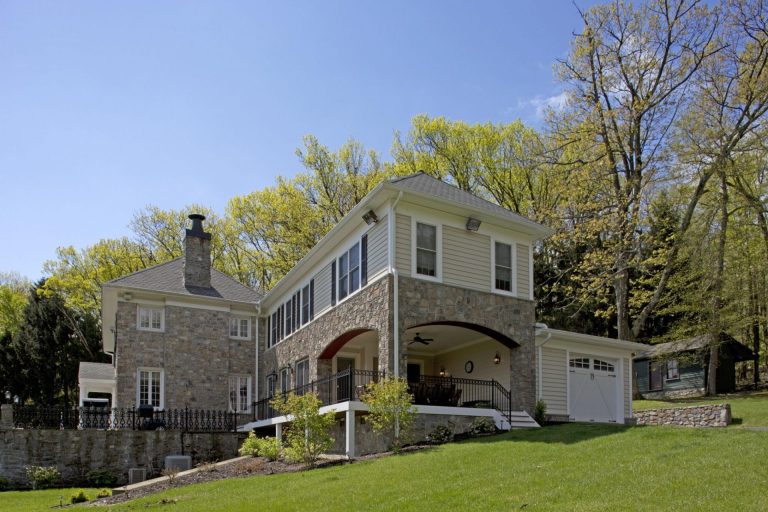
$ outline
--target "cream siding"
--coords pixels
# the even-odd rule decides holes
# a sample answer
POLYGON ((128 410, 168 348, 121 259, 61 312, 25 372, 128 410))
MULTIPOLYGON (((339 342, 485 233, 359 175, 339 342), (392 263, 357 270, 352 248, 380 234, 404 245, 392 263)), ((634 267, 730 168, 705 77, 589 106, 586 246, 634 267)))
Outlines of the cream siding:
POLYGON ((489 291, 490 281, 490 236, 468 232, 468 231, 444 225, 442 231, 442 259, 443 283, 460 287, 484 291, 489 291))
POLYGON ((396 250, 395 248, 396 265, 398 272, 407 276, 411 276, 411 217, 397 213, 395 229, 396 233, 395 238, 396 250))
POLYGON ((623 358, 624 374, 624 414, 625 418, 629 418, 631 415, 631 388, 630 381, 631 377, 632 363, 628 358, 623 358))
POLYGON ((567 414, 567 378, 568 364, 565 350, 546 347, 541 347, 541 389, 540 396, 547 406, 547 413, 552 414, 567 414))
POLYGON ((315 289, 314 300, 315 298, 314 312, 315 316, 327 309, 331 307, 331 265, 329 264, 324 267, 314 276, 315 284, 315 289))
POLYGON ((517 297, 525 299, 531 299, 530 293, 529 246, 518 243, 516 245, 516 261, 517 283, 517 297))
POLYGON ((387 235, 387 216, 384 216, 375 226, 368 231, 368 278, 369 282, 378 274, 386 270, 388 261, 387 254, 388 250, 387 235))

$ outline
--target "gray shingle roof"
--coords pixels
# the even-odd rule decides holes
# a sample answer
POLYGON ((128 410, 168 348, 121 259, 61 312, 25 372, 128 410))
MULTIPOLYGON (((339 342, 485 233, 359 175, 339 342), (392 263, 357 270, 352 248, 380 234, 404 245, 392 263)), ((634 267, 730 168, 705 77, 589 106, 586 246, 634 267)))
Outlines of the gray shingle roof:
POLYGON ((399 178, 392 179, 390 183, 397 188, 407 191, 412 191, 437 197, 445 200, 505 217, 513 221, 522 222, 545 229, 545 227, 525 217, 450 184, 446 183, 423 172, 399 178))
POLYGON ((215 269, 211 269, 211 288, 203 288, 184 285, 183 257, 175 259, 110 281, 106 284, 150 291, 214 298, 239 302, 255 302, 261 297, 258 292, 245 286, 226 274, 215 269))
MULTIPOLYGON (((709 348, 712 338, 711 333, 690 338, 652 345, 645 352, 638 354, 637 358, 663 358, 678 353, 690 351, 699 351, 709 348)), ((730 336, 722 334, 720 343, 732 353, 737 361, 749 360, 752 356, 752 351, 730 336)))
POLYGON ((79 365, 79 371, 78 376, 80 380, 86 379, 91 380, 99 380, 114 381, 116 377, 115 368, 112 364, 106 363, 80 362, 79 365))

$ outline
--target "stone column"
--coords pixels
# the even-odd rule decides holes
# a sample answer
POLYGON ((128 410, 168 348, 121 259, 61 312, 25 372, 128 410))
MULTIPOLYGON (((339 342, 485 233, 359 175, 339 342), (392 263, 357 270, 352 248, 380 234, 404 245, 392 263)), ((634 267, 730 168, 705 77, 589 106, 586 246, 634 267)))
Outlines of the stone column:
POLYGON ((13 415, 13 404, 2 404, 0 407, 0 430, 13 429, 14 424, 13 415))

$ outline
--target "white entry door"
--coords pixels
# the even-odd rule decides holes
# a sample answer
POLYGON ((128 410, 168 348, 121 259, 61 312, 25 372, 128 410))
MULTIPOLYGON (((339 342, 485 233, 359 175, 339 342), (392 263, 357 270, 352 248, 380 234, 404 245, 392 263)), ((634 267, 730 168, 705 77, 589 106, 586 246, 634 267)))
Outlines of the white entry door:
POLYGON ((618 422, 618 414, 619 379, 617 378, 616 361, 583 355, 571 355, 569 359, 569 394, 570 416, 576 421, 609 422, 618 422))

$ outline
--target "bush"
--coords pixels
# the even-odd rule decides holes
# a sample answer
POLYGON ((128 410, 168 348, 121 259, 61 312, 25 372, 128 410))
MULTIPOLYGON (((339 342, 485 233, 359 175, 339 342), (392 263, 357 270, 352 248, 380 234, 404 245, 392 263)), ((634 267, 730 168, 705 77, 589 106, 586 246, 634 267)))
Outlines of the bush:
POLYGON ((398 452, 409 433, 415 418, 415 410, 413 406, 413 397, 408 391, 408 384, 404 379, 394 378, 388 378, 368 384, 365 392, 361 398, 369 407, 369 419, 375 431, 380 432, 391 432, 393 436, 393 450, 398 452))
POLYGON ((98 492, 97 497, 98 498, 103 498, 110 497, 112 496, 112 492, 110 489, 104 488, 98 492))
POLYGON ((476 417, 470 426, 469 433, 474 436, 495 433, 496 431, 496 427, 495 423, 492 418, 486 417, 476 417))
POLYGON ((9 489, 10 485, 9 481, 4 477, 0 476, 0 493, 9 489))
POLYGON ((333 445, 333 439, 330 434, 330 430, 336 421, 333 413, 319 414, 321 402, 315 393, 309 393, 302 395, 291 393, 285 399, 278 397, 272 401, 272 406, 283 414, 293 416, 290 426, 286 434, 287 446, 285 450, 286 457, 294 461, 302 461, 309 465, 314 465, 321 453, 326 451, 333 445))
POLYGON ((280 441, 274 437, 270 437, 260 438, 256 436, 254 432, 250 432, 248 437, 244 442, 242 446, 239 450, 240 455, 261 456, 265 457, 271 461, 277 460, 281 456, 282 447, 280 441))
POLYGON ((108 469, 96 469, 87 472, 85 476, 87 482, 90 487, 114 487, 117 482, 118 478, 113 472, 108 469))
POLYGON ((453 430, 451 427, 444 425, 438 425, 427 435, 427 439, 430 443, 437 444, 443 444, 449 442, 453 440, 454 434, 453 430))
POLYGON ((52 466, 48 467, 38 466, 26 466, 25 469, 27 477, 33 490, 36 490, 50 488, 55 486, 61 476, 57 468, 52 466))
POLYGON ((73 504, 81 503, 89 501, 90 499, 88 495, 86 495, 84 490, 81 489, 75 493, 71 495, 70 499, 70 503, 73 504))
POLYGON ((544 425, 546 421, 546 403, 542 400, 538 400, 535 405, 534 410, 534 420, 540 425, 544 425))

